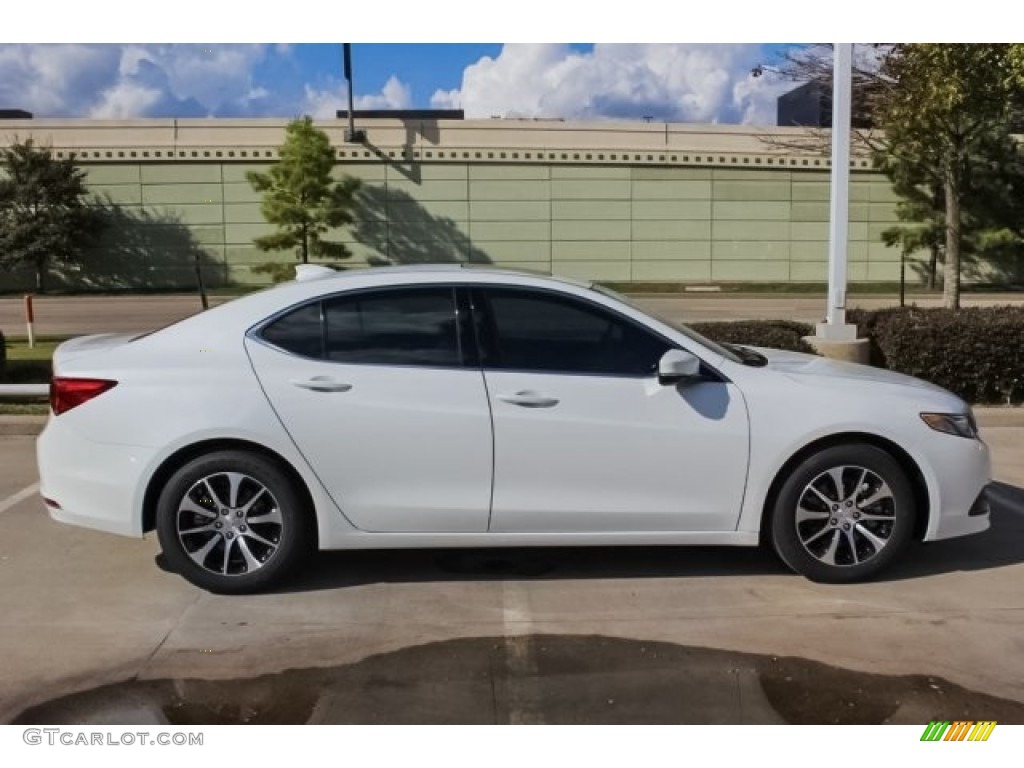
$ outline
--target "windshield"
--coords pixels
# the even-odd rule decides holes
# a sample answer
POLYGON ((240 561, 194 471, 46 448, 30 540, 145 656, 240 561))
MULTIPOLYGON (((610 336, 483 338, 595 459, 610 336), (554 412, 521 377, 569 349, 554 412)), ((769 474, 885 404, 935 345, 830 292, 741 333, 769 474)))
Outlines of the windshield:
POLYGON ((687 326, 679 322, 663 316, 639 305, 628 297, 604 286, 593 282, 589 287, 596 292, 620 302, 638 311, 671 327, 702 346, 735 363, 744 363, 743 359, 735 352, 730 349, 703 336, 687 326))

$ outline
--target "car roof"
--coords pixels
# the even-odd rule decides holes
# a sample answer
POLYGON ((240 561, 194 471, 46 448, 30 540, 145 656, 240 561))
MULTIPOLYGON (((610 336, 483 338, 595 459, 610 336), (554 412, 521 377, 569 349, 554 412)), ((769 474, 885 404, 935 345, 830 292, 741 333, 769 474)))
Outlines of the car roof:
POLYGON ((325 269, 310 272, 308 277, 299 276, 298 280, 282 284, 287 285, 297 282, 342 281, 355 278, 364 278, 370 275, 383 278, 383 282, 389 282, 388 277, 400 278, 404 275, 414 276, 420 274, 442 275, 447 274, 458 280, 465 280, 471 272, 483 275, 538 278, 549 281, 559 282, 579 288, 590 288, 593 283, 560 276, 556 276, 539 270, 511 269, 488 264, 459 262, 461 263, 445 263, 406 265, 388 265, 339 271, 332 274, 325 269))

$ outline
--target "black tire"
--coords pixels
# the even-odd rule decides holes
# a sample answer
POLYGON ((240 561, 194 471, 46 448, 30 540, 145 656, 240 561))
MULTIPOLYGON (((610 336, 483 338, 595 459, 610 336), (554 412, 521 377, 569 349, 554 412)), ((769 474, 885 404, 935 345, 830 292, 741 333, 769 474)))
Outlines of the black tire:
POLYGON ((199 456, 178 469, 165 484, 158 499, 156 516, 158 536, 167 566, 198 587, 217 593, 240 594, 262 591, 282 582, 306 556, 310 549, 312 519, 292 481, 276 462, 256 453, 238 450, 223 450, 199 456))
POLYGON ((801 461, 783 482, 771 512, 770 539, 776 552, 786 565, 813 581, 827 583, 849 583, 869 579, 888 567, 904 553, 912 538, 917 512, 912 486, 900 464, 886 451, 868 444, 843 444, 824 449, 801 461))

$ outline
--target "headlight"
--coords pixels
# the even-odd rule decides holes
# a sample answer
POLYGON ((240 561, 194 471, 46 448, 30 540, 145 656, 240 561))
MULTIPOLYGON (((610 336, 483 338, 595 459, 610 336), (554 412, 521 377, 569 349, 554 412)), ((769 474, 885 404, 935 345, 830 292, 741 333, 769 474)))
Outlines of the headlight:
POLYGON ((967 413, 956 414, 940 413, 920 413, 921 418, 928 426, 937 431, 970 439, 975 439, 978 435, 977 427, 972 413, 968 411, 967 413))

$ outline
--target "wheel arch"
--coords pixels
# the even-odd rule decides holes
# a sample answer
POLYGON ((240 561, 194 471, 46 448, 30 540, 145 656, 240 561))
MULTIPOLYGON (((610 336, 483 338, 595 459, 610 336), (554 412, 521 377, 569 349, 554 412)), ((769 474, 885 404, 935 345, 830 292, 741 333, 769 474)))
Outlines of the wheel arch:
POLYGON ((307 514, 312 515, 310 529, 314 547, 318 547, 319 541, 315 502, 307 484, 301 475, 289 461, 273 450, 256 442, 235 438, 218 438, 199 441, 180 448, 165 459, 150 476, 143 498, 142 519, 142 533, 156 530, 156 521, 157 503, 162 489, 170 477, 179 469, 190 461, 202 455, 221 450, 243 450, 261 455, 277 464, 287 475, 306 504, 307 514))
POLYGON ((844 432, 821 437, 802 447, 785 462, 776 473, 763 502, 760 531, 762 545, 766 543, 778 494, 789 472, 802 461, 817 452, 839 445, 860 443, 875 446, 887 452, 901 467, 909 480, 914 496, 915 505, 919 513, 916 518, 912 535, 915 540, 922 540, 927 531, 931 512, 931 502, 925 477, 916 461, 897 443, 876 434, 861 432, 844 432))

